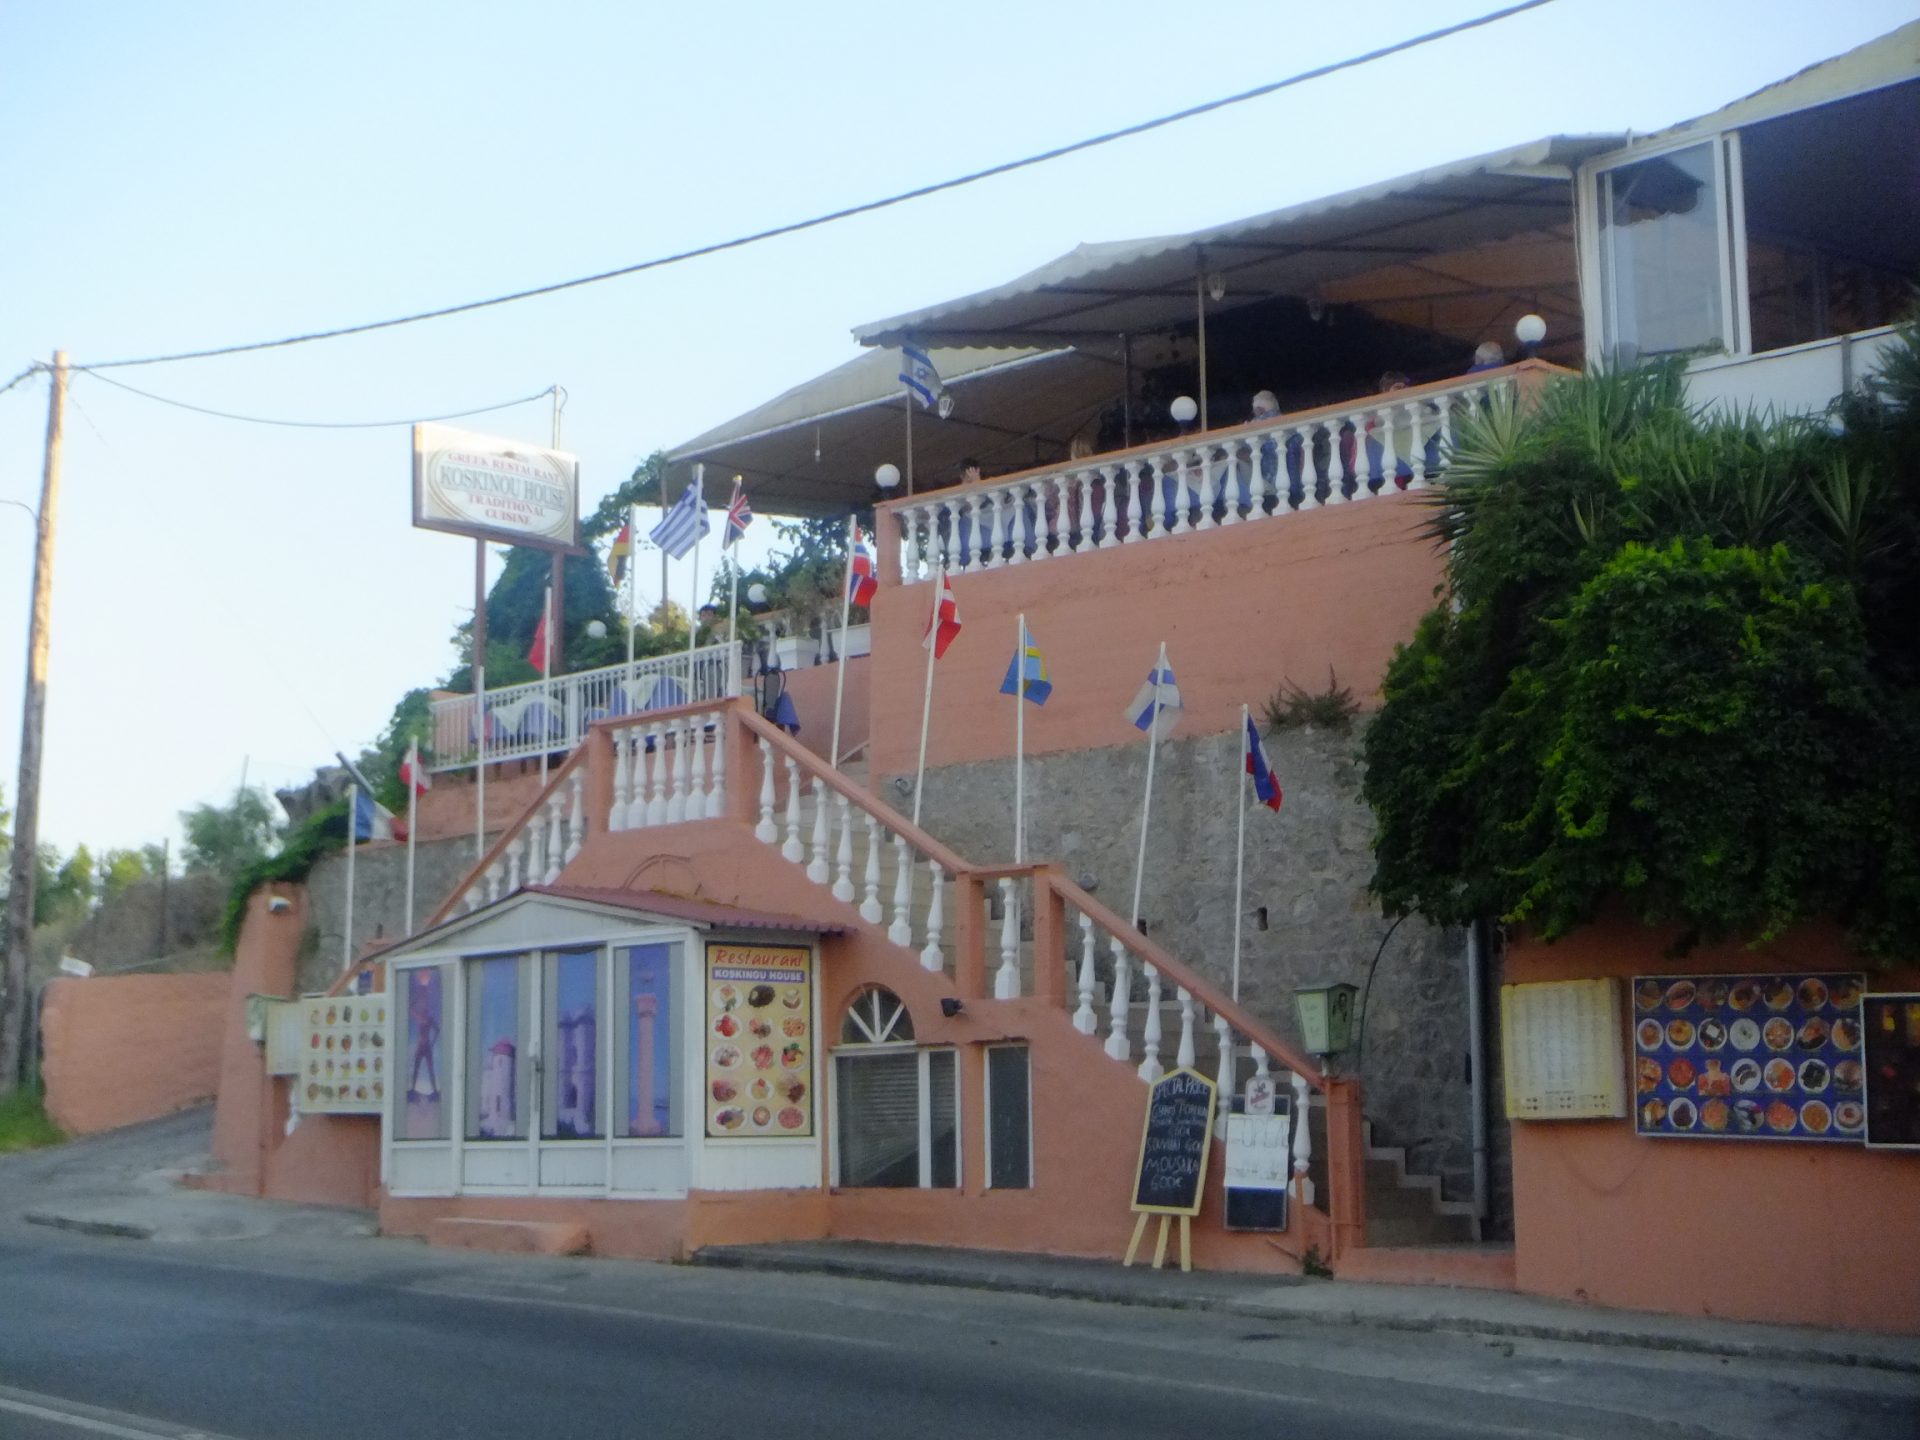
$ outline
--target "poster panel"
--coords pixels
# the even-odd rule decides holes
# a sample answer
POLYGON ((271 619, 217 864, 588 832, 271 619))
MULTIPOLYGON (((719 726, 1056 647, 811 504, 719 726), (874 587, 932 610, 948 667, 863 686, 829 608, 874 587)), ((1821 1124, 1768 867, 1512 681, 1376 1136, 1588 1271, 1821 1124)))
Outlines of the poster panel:
POLYGON ((400 1063, 406 1070, 402 1077, 404 1103, 395 1114, 395 1138, 401 1140, 440 1140, 450 1137, 449 1106, 445 1088, 445 1014, 448 967, 443 965, 398 971, 405 1006, 400 1063))
POLYGON ((579 553, 579 463, 576 456, 517 441, 426 423, 413 427, 413 525, 521 546, 579 553))
POLYGON ((1685 975, 1634 977, 1636 1132, 1646 1136, 1861 1143, 1865 1124, 1860 1010, 1864 976, 1841 974, 1685 975))
POLYGON ((1866 1126, 1866 1142, 1869 1147, 1920 1150, 1920 993, 1888 993, 1867 995, 1863 1004, 1866 1126))
POLYGON ((673 978, 678 947, 665 943, 654 943, 625 949, 625 1016, 627 1023, 624 1064, 626 1098, 623 1135, 637 1139, 677 1135, 675 1095, 675 1037, 678 1032, 675 1018, 673 978))
POLYGON ((302 998, 305 1062, 304 1072, 297 1081, 300 1111, 311 1114, 377 1114, 383 1109, 389 1075, 386 1060, 387 997, 383 992, 369 995, 307 996, 302 998))
POLYGON ((813 1137, 812 1060, 815 1042, 812 1010, 811 947, 712 943, 706 945, 705 1134, 711 1138, 813 1137))
POLYGON ((1292 1181, 1291 1096, 1277 1097, 1274 1114, 1237 1113, 1226 1116, 1224 1171, 1225 1229, 1284 1232, 1288 1226, 1288 1193, 1292 1181))

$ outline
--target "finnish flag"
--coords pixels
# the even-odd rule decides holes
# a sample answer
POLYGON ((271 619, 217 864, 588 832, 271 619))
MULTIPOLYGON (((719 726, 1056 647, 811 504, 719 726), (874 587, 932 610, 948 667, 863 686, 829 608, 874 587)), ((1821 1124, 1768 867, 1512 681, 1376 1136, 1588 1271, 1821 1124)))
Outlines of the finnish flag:
POLYGON ((1170 734, 1180 717, 1184 705, 1163 644, 1157 662, 1125 712, 1130 723, 1156 741, 1170 734))

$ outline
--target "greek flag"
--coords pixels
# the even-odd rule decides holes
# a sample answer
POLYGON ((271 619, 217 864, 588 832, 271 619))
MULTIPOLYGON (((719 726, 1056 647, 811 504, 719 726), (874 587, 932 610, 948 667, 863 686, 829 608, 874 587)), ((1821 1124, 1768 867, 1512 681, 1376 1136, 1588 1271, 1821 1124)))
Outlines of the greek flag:
POLYGON ((692 481, 648 537, 675 559, 684 558, 710 531, 710 522, 702 491, 703 479, 701 467, 697 467, 692 481))
POLYGON ((933 409, 944 387, 941 379, 926 352, 914 346, 902 345, 902 369, 898 377, 903 384, 917 396, 923 408, 933 409))

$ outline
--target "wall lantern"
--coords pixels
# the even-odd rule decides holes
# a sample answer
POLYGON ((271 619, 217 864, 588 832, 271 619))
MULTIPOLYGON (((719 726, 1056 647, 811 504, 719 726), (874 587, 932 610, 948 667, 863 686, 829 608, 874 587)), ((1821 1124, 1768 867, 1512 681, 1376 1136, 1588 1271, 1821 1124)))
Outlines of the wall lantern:
POLYGON ((1345 1050, 1352 1044, 1355 999, 1359 988, 1343 981, 1324 984, 1296 987, 1295 992, 1296 1007, 1304 1049, 1322 1058, 1345 1050))

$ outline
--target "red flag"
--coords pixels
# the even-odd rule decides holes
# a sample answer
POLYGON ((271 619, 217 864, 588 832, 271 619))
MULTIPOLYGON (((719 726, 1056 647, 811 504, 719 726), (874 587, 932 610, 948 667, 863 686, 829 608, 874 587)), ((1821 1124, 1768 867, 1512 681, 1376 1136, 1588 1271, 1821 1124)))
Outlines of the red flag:
POLYGON ((955 596, 948 575, 942 570, 935 588, 934 604, 923 637, 923 646, 931 649, 936 659, 942 658, 962 627, 955 596))
POLYGON ((630 524, 623 524, 615 538, 609 552, 608 565, 612 582, 616 587, 623 581, 632 553, 630 524))
POLYGON ((870 604, 879 587, 873 560, 865 546, 862 532, 856 523, 853 529, 847 584, 852 605, 864 607, 870 604))
POLYGON ((424 766, 417 764, 418 751, 417 746, 410 749, 408 754, 402 757, 399 767, 399 773, 403 783, 410 785, 415 793, 424 793, 431 788, 431 779, 424 766))
POLYGON ((548 668, 547 606, 543 607, 527 658, 530 664, 544 675, 548 668))

